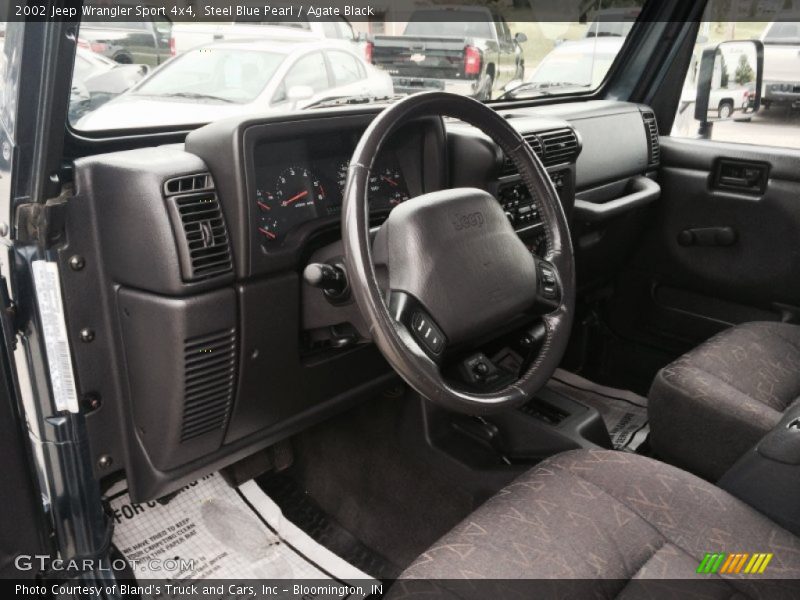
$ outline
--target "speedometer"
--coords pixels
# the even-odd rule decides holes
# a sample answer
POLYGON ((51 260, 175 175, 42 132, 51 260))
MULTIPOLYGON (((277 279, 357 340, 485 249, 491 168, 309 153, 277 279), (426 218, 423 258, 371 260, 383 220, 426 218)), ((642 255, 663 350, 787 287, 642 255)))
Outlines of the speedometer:
POLYGON ((409 193, 402 173, 399 168, 393 167, 383 167, 371 175, 369 182, 369 190, 371 197, 380 208, 387 204, 391 207, 395 206, 409 199, 409 193))

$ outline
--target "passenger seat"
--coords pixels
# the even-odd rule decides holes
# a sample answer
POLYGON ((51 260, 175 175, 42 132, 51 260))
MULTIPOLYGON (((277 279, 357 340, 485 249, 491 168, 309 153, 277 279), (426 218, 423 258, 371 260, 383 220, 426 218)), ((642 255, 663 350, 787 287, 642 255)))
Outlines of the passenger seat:
POLYGON ((712 481, 719 479, 734 462, 758 442, 760 438, 777 424, 785 410, 800 397, 800 326, 775 322, 751 322, 725 330, 661 370, 650 388, 648 409, 651 431, 651 445, 659 457, 712 481))

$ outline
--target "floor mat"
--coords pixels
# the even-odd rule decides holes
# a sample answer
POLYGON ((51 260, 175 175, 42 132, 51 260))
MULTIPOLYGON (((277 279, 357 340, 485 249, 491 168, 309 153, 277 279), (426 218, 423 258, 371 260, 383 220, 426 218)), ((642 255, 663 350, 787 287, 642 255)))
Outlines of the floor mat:
MULTIPOLYGON (((277 506, 253 480, 233 489, 219 474, 212 474, 188 486, 165 502, 132 503, 125 489, 110 494, 108 499, 115 522, 114 544, 133 565, 137 579, 201 580, 206 579, 297 579, 334 584, 351 584, 369 587, 370 577, 316 542, 285 517, 277 506), (180 571, 181 564, 190 566, 180 571)), ((325 597, 346 597, 344 593, 325 597)))
POLYGON ((647 439, 649 432, 647 412, 647 399, 632 392, 599 385, 570 372, 558 368, 547 386, 552 389, 598 410, 606 425, 615 449, 632 452, 636 452, 647 439))
POLYGON ((269 474, 258 479, 258 483, 267 494, 283 511, 284 516, 321 544, 349 563, 373 577, 380 579, 394 579, 401 573, 402 569, 393 564, 386 558, 365 545, 329 515, 288 475, 282 474, 269 474))
POLYGON ((398 570, 404 569, 434 542, 454 527, 475 508, 472 496, 458 485, 458 480, 441 472, 416 454, 414 444, 399 433, 405 399, 377 398, 353 410, 306 431, 294 438, 295 462, 287 473, 297 484, 323 511, 366 546, 389 561, 398 570))

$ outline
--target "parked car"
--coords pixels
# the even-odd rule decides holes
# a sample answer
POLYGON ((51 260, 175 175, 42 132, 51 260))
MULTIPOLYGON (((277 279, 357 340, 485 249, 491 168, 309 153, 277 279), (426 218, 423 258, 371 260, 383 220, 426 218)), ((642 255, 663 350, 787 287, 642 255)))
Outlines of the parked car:
POLYGON ((504 90, 503 98, 520 98, 526 96, 533 96, 556 89, 562 92, 569 89, 596 88, 604 79, 624 42, 624 38, 611 37, 607 38, 590 38, 564 42, 556 46, 539 64, 526 81, 516 80, 509 83, 504 90))
POLYGON ((329 21, 311 21, 299 19, 290 21, 257 21, 243 20, 227 22, 180 22, 173 25, 171 33, 170 48, 172 55, 176 55, 201 45, 225 40, 252 39, 271 39, 305 41, 316 39, 340 40, 354 44, 362 43, 346 18, 340 17, 329 21))
POLYGON ((187 52, 173 59, 129 91, 86 115, 77 122, 76 128, 82 130, 202 123, 229 116, 262 112, 295 110, 330 96, 388 96, 393 93, 391 77, 367 64, 362 57, 340 44, 319 41, 301 42, 251 41, 222 42, 203 46, 187 52))
POLYGON ((79 45, 122 64, 146 64, 152 66, 160 65, 171 57, 170 48, 171 23, 166 17, 152 20, 145 20, 126 22, 109 21, 105 22, 86 22, 79 27, 79 45))
POLYGON ((445 90, 489 100, 494 90, 500 89, 512 80, 522 78, 524 74, 524 59, 521 46, 528 38, 522 33, 512 34, 504 18, 485 7, 458 6, 420 9, 413 12, 403 34, 399 36, 375 35, 370 39, 371 49, 367 51, 373 64, 385 70, 392 76, 395 91, 399 93, 412 93, 425 90, 445 90))
POLYGON ((79 47, 76 53, 69 114, 70 123, 74 123, 84 115, 131 88, 143 78, 149 71, 149 67, 145 65, 128 65, 115 62, 101 55, 79 47))
POLYGON ((772 106, 785 106, 796 108, 800 106, 800 14, 798 14, 795 21, 782 20, 773 22, 768 25, 761 37, 764 47, 764 70, 762 99, 764 107, 768 109, 772 106))

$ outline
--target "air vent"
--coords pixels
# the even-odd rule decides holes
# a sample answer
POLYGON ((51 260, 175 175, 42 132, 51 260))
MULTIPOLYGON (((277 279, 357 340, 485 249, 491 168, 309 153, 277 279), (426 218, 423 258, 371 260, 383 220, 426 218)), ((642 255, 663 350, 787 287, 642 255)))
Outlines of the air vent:
MULTIPOLYGON (((542 157, 542 146, 537 136, 532 133, 526 133, 522 136, 532 148, 534 152, 538 155, 541 160, 542 157)), ((518 170, 513 162, 509 157, 505 157, 504 160, 500 175, 502 177, 518 174, 518 170)))
POLYGON ((578 140, 575 132, 571 129, 561 129, 540 134, 539 138, 542 145, 543 161, 545 167, 549 167, 561 164, 573 162, 578 154, 578 140))
POLYGON ((214 188, 213 180, 209 174, 196 174, 167 180, 164 185, 164 192, 165 196, 195 192, 213 190, 214 188))
MULTIPOLYGON (((523 136, 542 161, 545 167, 550 167, 574 161, 578 154, 578 138, 572 129, 562 129, 539 134, 528 133, 523 136)), ((507 176, 517 174, 517 170, 510 158, 506 157, 501 172, 501 176, 507 176)))
POLYGON ((236 336, 235 329, 228 330, 186 340, 184 347, 184 402, 181 432, 181 443, 226 426, 232 405, 236 367, 236 336))
POLYGON ((176 234, 183 279, 188 282, 198 281, 230 273, 233 268, 229 240, 225 222, 218 199, 213 187, 213 182, 209 175, 197 175, 188 177, 174 179, 166 182, 165 189, 188 189, 189 184, 201 186, 186 194, 169 196, 167 199, 172 213, 174 230, 176 234))
POLYGON ((656 118, 653 112, 649 111, 643 111, 642 114, 646 135, 648 136, 648 168, 658 167, 660 161, 660 148, 658 127, 656 118))

